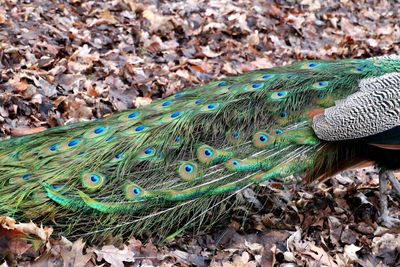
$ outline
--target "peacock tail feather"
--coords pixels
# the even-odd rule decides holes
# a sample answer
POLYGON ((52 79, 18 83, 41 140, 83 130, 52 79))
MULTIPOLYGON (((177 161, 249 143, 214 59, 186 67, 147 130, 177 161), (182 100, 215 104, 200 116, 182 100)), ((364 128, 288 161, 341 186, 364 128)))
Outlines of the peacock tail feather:
POLYGON ((184 91, 140 109, 130 110, 96 121, 73 124, 48 130, 41 133, 0 142, 0 214, 24 220, 31 220, 53 225, 59 233, 67 236, 132 235, 139 236, 156 231, 157 235, 164 236, 174 231, 202 224, 203 220, 215 221, 224 214, 226 208, 221 208, 227 200, 249 186, 299 173, 312 169, 324 144, 313 132, 310 115, 318 109, 331 107, 337 101, 357 92, 362 81, 400 71, 400 60, 388 57, 366 60, 308 61, 286 66, 252 72, 216 81, 200 87, 184 91))

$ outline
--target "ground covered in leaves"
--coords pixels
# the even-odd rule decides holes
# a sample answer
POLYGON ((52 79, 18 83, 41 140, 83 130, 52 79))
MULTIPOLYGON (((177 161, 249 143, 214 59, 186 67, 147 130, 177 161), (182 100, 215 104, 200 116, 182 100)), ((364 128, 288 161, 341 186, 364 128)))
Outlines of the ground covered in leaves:
MULTIPOLYGON (((3 0, 0 6, 0 138, 22 135, 78 121, 100 118, 111 113, 148 104, 154 99, 171 95, 178 91, 222 77, 305 59, 326 59, 357 58, 400 53, 400 2, 387 0, 337 1, 329 0, 273 1, 269 0, 257 1, 143 1, 119 0, 110 1, 50 0, 23 1, 3 0)), ((266 184, 264 190, 256 193, 249 189, 239 196, 254 204, 254 210, 249 210, 245 223, 234 215, 229 223, 196 238, 186 235, 161 247, 134 239, 124 243, 114 239, 107 244, 85 248, 81 240, 73 242, 51 238, 51 229, 37 227, 32 224, 16 224, 10 219, 0 218, 0 263, 6 259, 9 265, 27 265, 35 259, 36 266, 119 266, 127 265, 132 266, 299 266, 400 266, 400 240, 399 229, 386 229, 376 224, 378 202, 377 175, 372 169, 344 173, 317 185, 308 186, 296 185, 266 184), (38 242, 15 241, 12 237, 21 232, 27 233, 38 242)), ((390 200, 391 216, 399 214, 399 198, 390 200)))

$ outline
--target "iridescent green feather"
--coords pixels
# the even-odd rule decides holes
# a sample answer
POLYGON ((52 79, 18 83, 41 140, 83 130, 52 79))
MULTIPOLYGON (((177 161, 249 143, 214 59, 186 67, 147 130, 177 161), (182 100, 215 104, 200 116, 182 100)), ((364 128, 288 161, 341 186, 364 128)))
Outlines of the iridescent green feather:
POLYGON ((140 109, 126 111, 101 120, 74 124, 56 128, 37 134, 0 142, 0 214, 11 216, 21 220, 53 225, 60 234, 74 237, 87 236, 101 237, 107 234, 144 235, 156 231, 158 235, 165 235, 200 224, 204 221, 210 222, 222 218, 225 212, 219 212, 218 206, 235 197, 235 193, 251 185, 301 172, 313 166, 316 151, 322 146, 311 130, 307 113, 315 109, 332 106, 334 102, 358 91, 358 82, 362 79, 400 71, 400 62, 389 59, 366 60, 316 61, 301 62, 292 65, 247 73, 188 90, 140 109))

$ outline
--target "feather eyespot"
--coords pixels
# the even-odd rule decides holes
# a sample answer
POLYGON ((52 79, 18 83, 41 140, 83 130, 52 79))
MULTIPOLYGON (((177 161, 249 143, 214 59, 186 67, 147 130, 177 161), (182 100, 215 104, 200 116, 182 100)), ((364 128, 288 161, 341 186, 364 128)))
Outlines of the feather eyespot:
POLYGON ((265 148, 274 142, 274 137, 263 131, 261 132, 257 132, 257 133, 253 135, 253 139, 252 140, 253 144, 256 148, 263 149, 265 148))
POLYGON ((328 82, 324 81, 322 81, 317 84, 320 86, 324 86, 328 84, 328 82))
POLYGON ((135 195, 140 195, 141 194, 141 190, 139 188, 135 187, 132 189, 132 193, 135 195))
POLYGON ((199 169, 197 165, 197 164, 190 162, 183 162, 180 166, 178 170, 178 173, 181 179, 185 181, 190 181, 198 177, 199 175, 199 169))
POLYGON ((206 165, 212 165, 227 161, 228 160, 232 157, 232 153, 224 150, 218 150, 213 148, 213 147, 207 145, 203 145, 198 148, 196 153, 198 161, 206 165))
POLYGON ((187 164, 188 165, 184 165, 186 166, 184 167, 186 172, 188 173, 192 173, 193 171, 193 167, 192 166, 187 164))
POLYGON ((300 68, 303 69, 313 69, 319 66, 321 64, 317 62, 307 62, 305 63, 301 63, 300 68))
POLYGON ((266 74, 261 77, 264 79, 268 79, 274 76, 272 75, 274 74, 266 74))
POLYGON ((204 155, 207 157, 211 157, 213 154, 212 150, 208 149, 205 149, 204 151, 204 155))
POLYGON ((229 171, 238 171, 242 166, 242 160, 238 159, 232 159, 228 161, 225 164, 225 168, 229 171))
POLYGON ((130 113, 128 116, 129 119, 131 119, 135 118, 139 116, 139 112, 132 112, 134 113, 130 113))
POLYGON ((259 138, 260 142, 264 143, 268 141, 268 137, 266 135, 262 134, 260 134, 259 138))
POLYGON ((263 87, 263 84, 261 83, 256 83, 258 84, 253 84, 250 86, 254 89, 259 89, 263 87))
POLYGON ((129 110, 131 111, 123 112, 119 117, 118 115, 118 120, 121 121, 125 122, 134 120, 132 121, 138 120, 141 116, 141 112, 137 111, 129 110))
POLYGON ((51 188, 56 191, 60 191, 61 190, 63 186, 61 185, 51 185, 51 188))
POLYGON ((68 144, 68 147, 73 147, 79 144, 80 142, 80 140, 76 139, 73 140, 69 142, 68 142, 67 146, 68 144))
POLYGON ((163 102, 161 106, 163 107, 167 107, 171 105, 173 102, 171 101, 167 101, 163 102))
POLYGON ((118 153, 115 155, 115 159, 121 159, 123 157, 123 153, 118 153))
POLYGON ((216 110, 220 105, 219 103, 211 103, 203 105, 200 109, 200 111, 204 112, 208 112, 216 110))
POLYGON ((206 164, 210 164, 212 161, 214 157, 215 152, 213 148, 207 145, 203 145, 197 149, 197 157, 200 162, 206 164))
POLYGON ((103 184, 105 179, 104 178, 101 174, 97 173, 85 172, 81 175, 81 178, 82 186, 86 189, 90 191, 95 191, 101 188, 103 184))
POLYGON ((220 87, 224 86, 228 83, 225 81, 221 81, 223 82, 219 82, 218 85, 220 87))
POLYGON ((99 128, 95 128, 93 131, 93 133, 98 134, 96 135, 103 133, 105 131, 105 127, 97 127, 99 128))
POLYGON ((90 181, 94 184, 98 184, 100 180, 99 176, 95 175, 91 175, 90 177, 90 181))
POLYGON ((175 142, 178 143, 182 141, 180 140, 182 140, 180 136, 179 136, 175 138, 175 142))
POLYGON ((357 73, 355 74, 363 73, 365 70, 366 66, 365 65, 361 65, 361 63, 359 66, 355 66, 354 68, 349 71, 352 73, 357 73))
POLYGON ((150 155, 154 153, 154 150, 151 148, 146 148, 144 151, 144 152, 146 155, 150 155))
POLYGON ((238 131, 232 131, 234 132, 228 131, 226 134, 226 138, 229 143, 232 144, 238 144, 243 141, 244 141, 240 132, 238 131))
POLYGON ((140 132, 144 130, 146 127, 142 125, 138 126, 135 128, 136 133, 137 132, 140 132))
POLYGON ((146 195, 146 193, 141 187, 136 184, 132 183, 129 183, 128 185, 127 183, 124 189, 126 198, 129 200, 136 200, 140 199, 146 195))
POLYGON ((87 139, 91 139, 98 138, 96 139, 104 138, 106 133, 107 133, 108 129, 108 127, 104 126, 99 126, 97 127, 96 127, 88 129, 84 135, 85 138, 87 139))
POLYGON ((56 144, 51 146, 50 145, 49 150, 53 152, 56 151, 57 151, 58 145, 56 145, 56 144))
POLYGON ((29 180, 32 176, 32 174, 25 174, 21 176, 22 179, 26 181, 27 180, 29 180))
POLYGON ((174 95, 175 100, 176 99, 179 98, 183 96, 183 93, 178 93, 174 95))
POLYGON ((162 159, 162 155, 159 151, 158 153, 155 148, 150 146, 151 147, 147 147, 143 148, 139 153, 138 152, 137 159, 142 160, 153 160, 157 158, 154 156, 160 156, 160 154, 162 159))
POLYGON ((283 133, 283 131, 279 129, 276 129, 275 132, 276 135, 279 135, 283 133))
POLYGON ((199 99, 195 101, 195 105, 199 105, 203 103, 204 101, 200 99, 199 99))
POLYGON ((321 81, 314 83, 312 86, 312 88, 317 90, 321 90, 321 91, 329 88, 328 85, 329 85, 329 81, 321 81))
POLYGON ((175 112, 171 114, 170 117, 174 119, 175 118, 179 117, 181 114, 181 112, 175 112))
POLYGON ((288 95, 287 91, 279 91, 277 92, 273 92, 271 95, 271 99, 274 100, 280 100, 284 98, 288 95))

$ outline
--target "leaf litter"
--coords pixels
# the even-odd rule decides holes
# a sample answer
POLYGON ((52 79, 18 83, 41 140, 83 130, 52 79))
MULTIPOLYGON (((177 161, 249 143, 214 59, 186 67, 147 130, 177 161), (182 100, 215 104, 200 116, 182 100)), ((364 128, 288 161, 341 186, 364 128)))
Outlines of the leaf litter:
MULTIPOLYGON (((94 120, 125 109, 145 106, 154 100, 212 80, 253 70, 281 65, 304 59, 331 59, 367 57, 400 53, 400 3, 396 1, 304 0, 300 1, 278 0, 252 1, 248 0, 208 1, 199 0, 179 1, 130 0, 98 1, 69 0, 31 1, 3 0, 0 9, 0 138, 4 139, 38 132, 48 128, 84 120, 94 120)), ((0 266, 246 266, 400 266, 400 229, 389 229, 377 225, 379 200, 377 172, 372 167, 342 173, 315 185, 267 183, 260 189, 250 189, 238 196, 244 204, 232 216, 229 222, 223 222, 212 231, 194 237, 184 234, 162 246, 156 246, 150 240, 145 243, 133 238, 125 242, 112 237, 107 243, 87 246, 82 239, 71 241, 51 235, 52 229, 29 222, 19 223, 10 218, 0 217, 0 266)), ((399 198, 392 196, 390 200, 391 215, 399 216, 399 198)))

